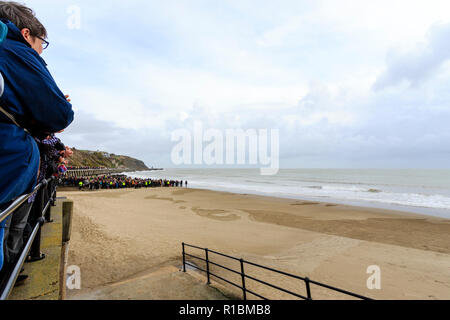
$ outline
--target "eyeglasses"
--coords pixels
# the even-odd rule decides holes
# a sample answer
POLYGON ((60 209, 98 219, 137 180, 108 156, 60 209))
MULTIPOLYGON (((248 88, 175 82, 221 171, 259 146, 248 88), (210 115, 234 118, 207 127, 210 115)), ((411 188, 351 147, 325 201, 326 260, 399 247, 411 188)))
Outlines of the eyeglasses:
POLYGON ((43 50, 47 49, 49 45, 49 42, 42 38, 38 36, 36 37, 41 40, 42 40, 42 42, 43 50))

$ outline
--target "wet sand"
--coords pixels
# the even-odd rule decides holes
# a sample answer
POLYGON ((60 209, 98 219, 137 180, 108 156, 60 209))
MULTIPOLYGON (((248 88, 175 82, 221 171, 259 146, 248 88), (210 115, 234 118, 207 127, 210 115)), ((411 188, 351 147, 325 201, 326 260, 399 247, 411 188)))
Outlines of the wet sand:
MULTIPOLYGON (((167 266, 181 267, 181 243, 184 242, 224 253, 311 279, 377 299, 450 299, 450 220, 393 211, 314 202, 190 189, 174 189, 159 188, 151 189, 84 192, 59 192, 58 196, 66 196, 75 201, 72 236, 69 255, 69 264, 81 266, 83 290, 87 292, 104 285, 114 283, 141 273, 167 266), (369 290, 366 285, 368 277, 367 268, 375 264, 381 268, 381 290, 369 290)), ((303 294, 305 290, 304 283, 273 275, 269 272, 250 267, 246 270, 251 275, 303 294)), ((248 281, 247 286, 271 299, 288 299, 293 298, 248 281)), ((342 295, 312 286, 313 298, 326 299, 345 299, 342 295)), ((239 283, 240 279, 225 271, 213 268, 214 272, 239 283)), ((211 255, 212 260, 238 270, 240 266, 211 255)), ((191 254, 203 256, 203 252, 191 250, 191 254)))

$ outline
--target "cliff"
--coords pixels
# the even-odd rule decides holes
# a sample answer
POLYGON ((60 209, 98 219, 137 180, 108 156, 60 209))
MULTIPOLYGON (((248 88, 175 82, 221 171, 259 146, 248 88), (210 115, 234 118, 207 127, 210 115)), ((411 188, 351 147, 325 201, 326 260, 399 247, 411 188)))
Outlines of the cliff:
POLYGON ((120 155, 110 154, 105 152, 99 151, 94 151, 80 150, 73 148, 74 154, 70 159, 68 166, 79 167, 95 167, 118 168, 130 169, 135 171, 150 170, 143 161, 131 157, 120 155))

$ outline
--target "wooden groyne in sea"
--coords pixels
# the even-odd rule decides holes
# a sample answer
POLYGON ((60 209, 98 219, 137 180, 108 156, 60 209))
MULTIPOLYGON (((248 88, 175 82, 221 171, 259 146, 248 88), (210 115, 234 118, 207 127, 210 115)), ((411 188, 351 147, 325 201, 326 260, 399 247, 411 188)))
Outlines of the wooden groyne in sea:
MULTIPOLYGON (((131 169, 125 168, 105 168, 103 169, 70 169, 65 173, 66 177, 76 177, 74 178, 83 177, 91 177, 105 175, 110 175, 119 174, 125 172, 127 172, 136 171, 131 169)), ((153 169, 145 170, 146 171, 162 171, 165 169, 159 168, 151 168, 153 169)))
POLYGON ((66 177, 89 177, 103 175, 110 175, 125 172, 130 169, 114 169, 110 168, 112 169, 70 169, 65 173, 66 177))

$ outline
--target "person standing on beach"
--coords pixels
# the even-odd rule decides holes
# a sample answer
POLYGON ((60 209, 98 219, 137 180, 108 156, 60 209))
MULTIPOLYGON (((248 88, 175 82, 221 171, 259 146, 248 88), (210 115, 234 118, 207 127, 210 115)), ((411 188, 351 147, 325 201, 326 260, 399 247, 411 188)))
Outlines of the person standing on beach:
MULTIPOLYGON (((0 47, 0 72, 4 79, 4 91, 0 99, 0 166, 0 211, 4 210, 19 196, 31 192, 36 185, 40 160, 38 145, 32 136, 46 136, 52 133, 60 132, 71 124, 74 118, 72 107, 67 98, 60 90, 48 70, 45 62, 40 56, 49 43, 45 40, 47 31, 30 8, 18 3, 10 1, 0 1, 0 20, 7 28, 8 35, 0 47)), ((13 229, 27 220, 29 210, 23 210, 19 217, 16 212, 0 225, 6 231, 4 237, 0 239, 0 250, 4 250, 3 240, 8 238, 8 226, 13 229)), ((14 233, 22 238, 23 230, 14 233)))

